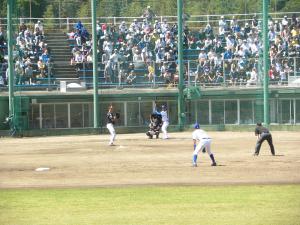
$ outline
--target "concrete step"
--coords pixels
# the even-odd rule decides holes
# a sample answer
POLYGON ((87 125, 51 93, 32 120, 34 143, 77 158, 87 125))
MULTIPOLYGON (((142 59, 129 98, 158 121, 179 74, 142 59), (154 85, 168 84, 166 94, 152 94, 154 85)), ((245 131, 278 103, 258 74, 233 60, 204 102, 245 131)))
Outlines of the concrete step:
POLYGON ((67 43, 66 38, 55 38, 53 39, 47 39, 47 43, 59 43, 63 42, 67 43))
POLYGON ((58 36, 56 37, 62 36, 66 37, 68 35, 64 32, 62 31, 59 31, 55 32, 46 32, 45 34, 50 37, 55 37, 58 36))
POLYGON ((59 71, 65 71, 63 72, 68 71, 73 71, 74 73, 75 69, 76 68, 70 67, 64 67, 66 68, 54 66, 55 69, 59 69, 59 71))
POLYGON ((72 57, 71 50, 69 44, 70 44, 67 40, 67 36, 64 30, 54 29, 56 30, 48 30, 46 34, 47 36, 47 43, 49 47, 51 50, 51 57, 54 63, 53 66, 54 75, 56 78, 63 79, 67 78, 70 79, 77 79, 77 73, 74 66, 71 66, 70 63, 71 55, 72 57))
POLYGON ((61 59, 65 61, 70 59, 72 55, 70 52, 70 54, 66 53, 61 53, 53 51, 51 51, 51 57, 53 58, 57 58, 61 59))

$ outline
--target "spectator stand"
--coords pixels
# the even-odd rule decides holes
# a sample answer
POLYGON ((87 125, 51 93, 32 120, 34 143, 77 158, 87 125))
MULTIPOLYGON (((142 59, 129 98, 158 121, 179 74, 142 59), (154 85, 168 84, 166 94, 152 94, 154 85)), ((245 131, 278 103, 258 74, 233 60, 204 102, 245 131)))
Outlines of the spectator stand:
MULTIPOLYGON (((15 35, 16 39, 15 40, 15 50, 13 51, 14 59, 14 84, 17 89, 45 89, 45 87, 49 89, 56 86, 55 82, 55 78, 53 76, 52 65, 50 53, 47 45, 42 22, 39 19, 32 29, 29 28, 32 26, 27 26, 22 19, 18 31, 15 35)), ((0 51, 0 74, 2 79, 0 79, 0 86, 5 86, 8 84, 7 75, 7 51, 0 51)), ((1 32, 0 34, 0 41, 1 49, 7 49, 7 45, 5 39, 1 38, 1 32)))
MULTIPOLYGON (((140 85, 151 86, 156 83, 162 82, 162 86, 166 87, 170 84, 176 87, 177 34, 176 17, 163 17, 154 15, 151 19, 140 17, 136 18, 132 17, 99 17, 97 24, 97 39, 99 55, 98 59, 99 85, 119 87, 140 85), (129 68, 130 63, 133 64, 133 69, 129 68), (125 77, 126 72, 129 78, 125 77)), ((205 87, 215 86, 246 85, 254 68, 260 74, 259 67, 259 56, 261 45, 259 34, 261 26, 260 14, 230 14, 226 15, 210 15, 202 16, 192 15, 185 20, 184 35, 185 80, 188 85, 201 85, 205 87), (205 54, 200 56, 202 49, 205 54)), ((293 13, 280 14, 272 15, 269 20, 270 57, 271 61, 270 80, 271 85, 287 85, 291 77, 297 77, 299 73, 299 21, 297 14, 293 13)), ((73 54, 74 70, 77 74, 77 78, 91 84, 92 69, 91 56, 91 40, 88 34, 90 25, 87 18, 63 18, 59 20, 62 27, 66 26, 66 29, 77 27, 79 19, 84 29, 80 34, 80 40, 75 39, 76 30, 69 30, 68 35, 71 53, 80 52, 76 62, 73 54)), ((259 83, 259 74, 257 84, 259 83)))

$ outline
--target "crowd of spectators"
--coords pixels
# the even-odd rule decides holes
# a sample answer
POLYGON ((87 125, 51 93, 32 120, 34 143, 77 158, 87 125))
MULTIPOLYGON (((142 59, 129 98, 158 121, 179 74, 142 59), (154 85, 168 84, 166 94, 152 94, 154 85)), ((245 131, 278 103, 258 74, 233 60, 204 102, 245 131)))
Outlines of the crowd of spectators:
MULTIPOLYGON (((117 25, 97 22, 97 41, 100 60, 103 65, 105 82, 120 82, 134 83, 139 71, 143 71, 145 80, 152 81, 156 78, 172 84, 178 82, 177 57, 177 24, 168 22, 165 18, 162 22, 155 19, 155 15, 149 5, 143 13, 141 19, 135 19, 130 23, 123 21, 117 25)), ((195 31, 185 25, 183 30, 185 55, 189 56, 189 51, 197 50, 197 56, 189 68, 189 75, 193 75, 196 82, 205 83, 216 83, 243 84, 251 85, 259 83, 259 57, 262 53, 261 32, 261 21, 255 16, 251 19, 244 22, 234 17, 228 19, 221 15, 218 25, 213 26, 208 24, 195 31)), ((292 72, 290 57, 300 57, 299 37, 300 23, 298 16, 294 15, 290 18, 285 17, 281 20, 274 20, 270 17, 268 22, 271 66, 269 73, 271 82, 283 83, 287 81, 288 73, 292 72)), ((69 37, 76 39, 76 45, 72 51, 73 55, 72 62, 82 68, 82 63, 87 62, 88 68, 91 64, 91 37, 79 21, 69 37)), ((187 80, 187 63, 185 63, 185 75, 187 80)))
MULTIPOLYGON (((51 66, 51 59, 48 47, 45 39, 44 30, 42 22, 38 20, 32 29, 23 22, 22 21, 19 27, 15 39, 15 46, 13 50, 14 76, 14 84, 18 85, 27 84, 34 84, 39 83, 39 79, 47 77, 51 71, 50 64, 51 66)), ((0 85, 8 85, 8 76, 7 61, 4 56, 7 55, 7 43, 5 37, 0 28, 0 85)))
MULTIPOLYGON (((177 56, 177 38, 178 32, 177 23, 170 22, 166 19, 159 21, 149 5, 143 12, 141 17, 129 22, 123 21, 118 24, 101 23, 97 21, 97 52, 104 78, 107 83, 125 82, 129 84, 134 84, 138 77, 142 76, 144 81, 154 82, 160 80, 165 83, 173 85, 178 82, 177 56)), ((253 85, 261 81, 259 76, 261 68, 259 60, 262 54, 261 31, 262 27, 261 20, 256 16, 248 20, 240 20, 234 16, 230 18, 221 15, 218 22, 205 25, 196 30, 184 25, 183 35, 185 75, 186 81, 190 75, 195 82, 210 84, 226 83, 234 85, 238 84, 253 85), (188 67, 187 60, 191 60, 188 67)), ((270 17, 268 21, 268 30, 270 65, 269 76, 272 83, 285 84, 289 75, 295 68, 298 73, 300 60, 293 61, 293 57, 300 57, 300 21, 296 14, 289 17, 285 16, 277 20, 270 17)), ((45 41, 44 30, 41 21, 37 21, 32 31, 22 22, 19 28, 14 53, 15 84, 36 83, 37 79, 47 77, 50 70, 51 60, 49 50, 45 41)), ((85 26, 79 20, 74 27, 74 30, 68 33, 69 39, 74 40, 72 51, 71 65, 75 67, 77 71, 92 69, 92 38, 85 26)), ((0 26, 0 85, 7 85, 7 64, 4 57, 7 53, 7 45, 4 33, 0 26)))

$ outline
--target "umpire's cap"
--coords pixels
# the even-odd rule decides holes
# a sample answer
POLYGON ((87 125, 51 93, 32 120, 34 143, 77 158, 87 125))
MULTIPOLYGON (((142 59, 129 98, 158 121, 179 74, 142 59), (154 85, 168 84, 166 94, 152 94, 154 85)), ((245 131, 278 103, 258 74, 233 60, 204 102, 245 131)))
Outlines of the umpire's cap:
POLYGON ((261 122, 257 122, 257 126, 262 126, 262 123, 261 122))
POLYGON ((200 127, 199 123, 195 123, 194 126, 195 129, 200 129, 200 127))

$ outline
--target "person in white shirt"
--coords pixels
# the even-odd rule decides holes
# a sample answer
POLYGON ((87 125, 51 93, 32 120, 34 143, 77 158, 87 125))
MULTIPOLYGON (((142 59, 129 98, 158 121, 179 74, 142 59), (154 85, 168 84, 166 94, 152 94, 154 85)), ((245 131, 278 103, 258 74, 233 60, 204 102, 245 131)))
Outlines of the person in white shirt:
POLYGON ((192 134, 193 141, 194 145, 193 160, 193 167, 197 167, 197 157, 199 152, 202 151, 203 153, 207 152, 210 157, 212 161, 212 162, 211 166, 215 166, 217 165, 212 152, 211 151, 211 138, 204 130, 200 129, 200 127, 199 123, 195 123, 194 126, 195 129, 192 134), (198 140, 198 145, 197 143, 198 140))
POLYGON ((247 80, 247 86, 251 86, 249 85, 253 84, 255 85, 257 83, 258 79, 258 75, 256 69, 257 68, 253 68, 250 75, 250 78, 251 79, 247 80))
POLYGON ((169 122, 167 110, 165 105, 162 105, 162 109, 160 113, 161 113, 163 123, 162 128, 163 135, 163 139, 168 139, 168 136, 167 129, 169 125, 169 122))
POLYGON ((166 139, 170 138, 168 136, 167 129, 169 125, 169 120, 167 110, 165 105, 162 105, 161 108, 161 112, 158 112, 156 108, 156 104, 155 106, 155 108, 154 112, 161 115, 162 119, 162 126, 161 130, 162 128, 163 135, 162 139, 166 139))
POLYGON ((35 31, 37 27, 43 36, 44 35, 44 31, 42 22, 39 20, 38 20, 36 24, 34 25, 34 29, 35 31))

